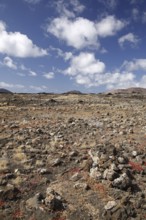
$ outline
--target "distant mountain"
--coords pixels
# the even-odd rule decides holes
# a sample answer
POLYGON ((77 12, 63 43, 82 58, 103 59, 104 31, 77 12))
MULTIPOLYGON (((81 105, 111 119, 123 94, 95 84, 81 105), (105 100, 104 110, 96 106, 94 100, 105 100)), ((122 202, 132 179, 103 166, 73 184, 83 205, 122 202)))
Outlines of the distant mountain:
POLYGON ((146 95, 146 88, 134 87, 130 88, 124 89, 119 89, 111 90, 105 93, 108 94, 137 94, 146 95))
POLYGON ((69 91, 62 94, 83 94, 81 92, 76 90, 71 90, 73 91, 69 91))
POLYGON ((7 93, 12 94, 12 92, 6 89, 2 88, 0 88, 0 93, 7 93))

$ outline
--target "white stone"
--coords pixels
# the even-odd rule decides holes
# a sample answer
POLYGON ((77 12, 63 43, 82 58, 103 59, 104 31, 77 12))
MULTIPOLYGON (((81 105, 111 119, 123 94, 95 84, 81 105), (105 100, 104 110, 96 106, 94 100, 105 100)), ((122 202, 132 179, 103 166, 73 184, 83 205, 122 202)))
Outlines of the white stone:
POLYGON ((125 163, 125 159, 122 157, 118 157, 118 161, 120 164, 124 164, 125 163))
POLYGON ((94 155, 93 153, 90 149, 88 153, 92 159, 95 165, 96 164, 97 165, 99 161, 98 152, 98 150, 94 155))
POLYGON ((132 151, 132 156, 136 157, 137 155, 137 151, 132 151))
POLYGON ((106 169, 103 174, 103 178, 109 180, 113 180, 115 178, 116 174, 114 170, 110 169, 106 169))
POLYGON ((90 171, 90 177, 96 179, 100 179, 102 175, 98 170, 98 169, 96 166, 95 168, 91 168, 90 171))
POLYGON ((114 201, 110 201, 103 207, 107 210, 109 210, 116 206, 118 204, 114 201))
POLYGON ((78 172, 74 174, 74 175, 69 179, 73 181, 78 181, 81 177, 81 176, 78 172))

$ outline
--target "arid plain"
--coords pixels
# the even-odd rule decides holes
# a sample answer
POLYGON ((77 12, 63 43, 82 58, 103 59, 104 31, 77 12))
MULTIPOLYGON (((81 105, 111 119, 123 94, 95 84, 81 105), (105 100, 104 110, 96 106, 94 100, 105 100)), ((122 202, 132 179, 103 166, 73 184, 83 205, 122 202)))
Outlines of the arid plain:
POLYGON ((142 220, 146 219, 146 116, 146 95, 138 93, 98 94, 75 94, 0 94, 0 194, 0 219, 5 220, 19 219, 34 220, 133 220, 142 220))

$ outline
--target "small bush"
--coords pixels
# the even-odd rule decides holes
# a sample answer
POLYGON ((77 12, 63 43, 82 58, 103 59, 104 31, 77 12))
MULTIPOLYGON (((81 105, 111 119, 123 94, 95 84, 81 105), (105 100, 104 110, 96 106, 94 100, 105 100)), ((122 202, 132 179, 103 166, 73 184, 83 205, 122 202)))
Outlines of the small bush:
POLYGON ((135 162, 129 161, 129 164, 133 170, 141 172, 142 170, 143 172, 143 166, 142 168, 141 164, 135 162))

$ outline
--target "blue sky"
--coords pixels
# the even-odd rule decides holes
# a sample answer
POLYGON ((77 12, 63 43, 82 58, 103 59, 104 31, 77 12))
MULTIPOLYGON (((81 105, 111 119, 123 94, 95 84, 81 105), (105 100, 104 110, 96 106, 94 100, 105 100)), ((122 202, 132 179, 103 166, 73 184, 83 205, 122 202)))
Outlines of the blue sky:
POLYGON ((83 92, 96 92, 96 93, 118 88, 139 87, 146 87, 146 0, 0 0, 0 87, 8 89, 14 92, 63 92, 71 90, 79 90, 83 92))

